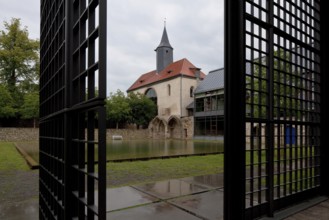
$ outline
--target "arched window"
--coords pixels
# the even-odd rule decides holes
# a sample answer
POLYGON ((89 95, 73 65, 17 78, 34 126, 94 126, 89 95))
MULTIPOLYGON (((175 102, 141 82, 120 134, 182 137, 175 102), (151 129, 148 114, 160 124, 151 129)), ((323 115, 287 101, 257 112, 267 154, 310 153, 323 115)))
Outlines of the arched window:
POLYGON ((171 88, 170 84, 167 85, 168 91, 168 96, 172 95, 171 94, 171 88))
POLYGON ((190 97, 193 97, 194 95, 194 87, 192 85, 190 88, 190 97))
POLYGON ((147 90, 146 89, 145 96, 149 98, 157 105, 157 95, 155 90, 151 88, 147 90))

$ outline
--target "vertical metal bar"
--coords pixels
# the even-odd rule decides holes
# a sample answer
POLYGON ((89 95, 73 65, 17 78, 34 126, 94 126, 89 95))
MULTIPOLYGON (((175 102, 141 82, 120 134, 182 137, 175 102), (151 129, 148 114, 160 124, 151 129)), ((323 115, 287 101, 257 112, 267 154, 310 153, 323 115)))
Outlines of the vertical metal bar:
POLYGON ((99 97, 105 99, 106 97, 106 71, 107 54, 106 50, 107 46, 107 37, 106 39, 107 29, 106 21, 107 13, 107 0, 99 0, 99 37, 100 35, 99 42, 99 73, 105 73, 103 74, 99 74, 99 85, 100 89, 99 93, 99 97))
POLYGON ((274 151, 274 145, 275 140, 274 133, 274 106, 273 108, 274 102, 274 51, 273 40, 274 36, 273 29, 273 1, 268 1, 269 23, 271 26, 267 32, 267 36, 268 42, 267 47, 267 51, 269 55, 268 60, 268 66, 267 73, 268 84, 267 93, 268 93, 266 106, 268 107, 266 129, 267 133, 266 137, 267 141, 266 143, 267 147, 267 162, 268 160, 267 169, 267 192, 266 190, 267 196, 268 205, 267 216, 273 216, 274 210, 274 151))
MULTIPOLYGON (((99 219, 106 219, 106 201, 107 203, 106 194, 106 122, 105 120, 106 116, 106 112, 105 107, 101 107, 99 111, 99 117, 104 120, 99 120, 99 149, 98 153, 99 167, 98 166, 99 172, 99 179, 98 183, 99 195, 98 193, 99 199, 99 219)), ((107 54, 106 50, 107 46, 107 27, 106 23, 107 19, 106 20, 107 14, 107 0, 99 0, 99 61, 99 97, 104 100, 106 97, 106 70, 107 54)))
POLYGON ((328 114, 329 110, 328 106, 329 100, 329 87, 328 89, 329 81, 329 67, 328 65, 329 61, 329 57, 328 53, 329 51, 329 47, 328 40, 329 38, 327 30, 329 29, 328 18, 328 13, 327 13, 329 9, 328 5, 326 1, 320 1, 316 4, 319 4, 317 9, 321 10, 320 11, 320 23, 321 37, 320 35, 321 45, 320 49, 321 51, 321 111, 321 118, 320 145, 321 159, 320 157, 321 169, 320 173, 321 183, 321 192, 325 195, 329 196, 329 146, 328 132, 329 116, 328 114))
MULTIPOLYGON (((98 160, 99 162, 98 165, 99 178, 98 183, 98 201, 99 206, 98 217, 100 219, 106 219, 106 166, 106 122, 107 121, 103 120, 99 122, 99 139, 98 160)), ((102 118, 106 118, 106 112, 105 107, 103 107, 99 109, 99 117, 102 118)))
POLYGON ((245 31, 244 16, 244 0, 239 0, 235 1, 225 0, 225 86, 225 122, 224 164, 224 219, 244 219, 245 215, 245 128, 245 116, 246 112, 245 101, 246 94, 245 89, 245 77, 244 72, 245 66, 244 57, 245 51, 244 46, 245 42, 244 29, 245 31))
MULTIPOLYGON (((87 158, 88 156, 87 163, 87 169, 88 173, 94 173, 95 171, 95 165, 94 167, 95 161, 95 151, 94 146, 92 143, 88 143, 87 152, 88 150, 87 158)), ((95 187, 95 180, 91 176, 87 176, 87 205, 91 205, 95 204, 95 199, 94 195, 95 187)), ((95 113, 93 112, 88 112, 88 129, 87 127, 88 133, 88 140, 94 140, 95 138, 94 129, 95 131, 95 113)), ((89 209, 88 210, 88 214, 87 212, 88 217, 92 215, 89 209)), ((93 218, 88 218, 91 219, 93 218)))
MULTIPOLYGON (((65 95, 64 99, 65 104, 65 108, 70 108, 72 99, 71 92, 71 80, 72 67, 71 63, 72 47, 72 32, 71 32, 73 24, 72 22, 73 8, 72 1, 68 0, 65 0, 64 5, 65 3, 65 82, 65 95)), ((64 115, 64 157, 65 167, 64 186, 65 190, 64 197, 64 207, 68 207, 72 202, 72 191, 76 189, 74 189, 74 185, 71 180, 72 176, 72 163, 71 159, 72 151, 72 115, 67 111, 64 115)), ((71 219, 72 217, 77 215, 77 209, 73 208, 65 208, 65 219, 71 219)))

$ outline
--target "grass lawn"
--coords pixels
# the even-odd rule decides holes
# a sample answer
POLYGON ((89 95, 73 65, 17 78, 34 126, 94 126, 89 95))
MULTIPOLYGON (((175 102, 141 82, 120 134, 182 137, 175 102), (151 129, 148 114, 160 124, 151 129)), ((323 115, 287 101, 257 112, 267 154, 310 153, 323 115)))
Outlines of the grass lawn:
POLYGON ((160 159, 145 161, 126 162, 118 163, 107 163, 107 179, 109 187, 114 187, 128 185, 151 182, 185 177, 211 174, 222 173, 224 168, 224 154, 217 154, 219 155, 197 156, 186 157, 167 159, 160 159))
POLYGON ((29 168, 24 159, 19 153, 16 149, 13 143, 5 142, 0 142, 0 171, 4 171, 21 170, 26 171, 24 170, 29 170, 29 168))

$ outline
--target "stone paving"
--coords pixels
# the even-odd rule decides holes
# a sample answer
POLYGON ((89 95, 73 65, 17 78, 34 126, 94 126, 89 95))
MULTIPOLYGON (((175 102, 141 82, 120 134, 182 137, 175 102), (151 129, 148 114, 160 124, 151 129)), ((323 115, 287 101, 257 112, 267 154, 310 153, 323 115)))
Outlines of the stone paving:
MULTIPOLYGON (((223 219, 223 198, 224 194, 223 187, 223 174, 218 174, 214 175, 209 175, 176 179, 145 184, 129 186, 117 188, 107 188, 107 219, 112 220, 183 220, 195 220, 199 219, 208 220, 218 220, 223 219)), ((19 219, 30 220, 38 219, 38 199, 35 198, 11 204, 0 204, 0 219, 13 220, 19 219)), ((287 219, 306 219, 311 216, 318 220, 328 219, 328 202, 322 204, 320 212, 319 207, 313 208, 316 212, 311 214, 303 212, 287 219), (322 214, 317 217, 316 213, 322 214)))
POLYGON ((189 220, 200 219, 217 220, 223 218, 223 174, 217 174, 215 175, 210 175, 169 180, 152 183, 131 186, 124 189, 120 188, 113 189, 112 198, 116 198, 115 200, 111 200, 111 193, 107 193, 109 197, 107 219, 124 220, 128 219, 139 220, 149 220, 153 219, 162 220, 179 220, 183 219, 189 220), (120 205, 116 204, 111 205, 111 201, 117 203, 124 202, 120 205), (129 193, 121 193, 117 190, 129 191, 129 193), (116 206, 118 209, 109 208, 116 206), (116 200, 120 197, 119 201, 116 200))
MULTIPOLYGON (((107 189, 107 219, 120 220, 147 220, 151 219, 164 220, 175 220, 216 219, 222 219, 223 207, 222 203, 223 197, 223 174, 217 174, 215 175, 210 175, 169 180, 146 184, 107 189)), ((16 202, 12 204, 0 204, 0 219, 13 220, 19 219, 30 220, 38 219, 38 199, 35 198, 24 201, 16 202)))

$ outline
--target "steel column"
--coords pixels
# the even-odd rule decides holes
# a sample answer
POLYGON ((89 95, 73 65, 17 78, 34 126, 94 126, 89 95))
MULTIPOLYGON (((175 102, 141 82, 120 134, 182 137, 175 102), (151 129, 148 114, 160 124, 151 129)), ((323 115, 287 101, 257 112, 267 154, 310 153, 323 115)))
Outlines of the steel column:
POLYGON ((224 150, 224 198, 224 219, 228 220, 235 219, 244 219, 245 203, 245 116, 245 80, 244 71, 245 67, 244 58, 245 57, 244 50, 244 1, 240 0, 233 1, 227 0, 225 2, 225 86, 224 135, 225 133, 224 150))
POLYGON ((320 4, 321 33, 321 65, 321 97, 321 147, 320 151, 321 155, 321 193, 329 197, 329 136, 328 132, 329 118, 329 113, 328 115, 329 110, 328 106, 329 100, 329 56, 328 54, 329 50, 329 46, 328 41, 329 37, 328 33, 329 27, 328 21, 329 13, 328 14, 329 9, 328 5, 326 1, 321 1, 320 4))

